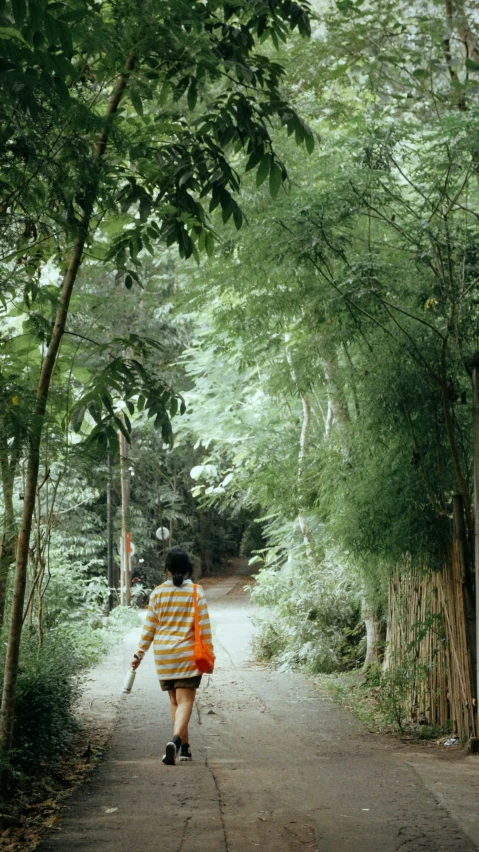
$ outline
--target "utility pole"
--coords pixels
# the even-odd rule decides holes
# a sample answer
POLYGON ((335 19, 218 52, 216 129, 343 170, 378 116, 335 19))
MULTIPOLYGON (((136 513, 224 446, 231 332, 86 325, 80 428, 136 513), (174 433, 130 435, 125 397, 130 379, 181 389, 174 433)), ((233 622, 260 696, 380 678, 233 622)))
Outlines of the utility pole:
POLYGON ((126 606, 130 605, 130 546, 129 523, 129 491, 126 466, 128 457, 128 449, 126 440, 124 434, 120 430, 119 435, 120 458, 121 496, 121 560, 120 583, 121 591, 120 595, 121 605, 126 606))
POLYGON ((112 485, 112 459, 110 451, 107 457, 107 468, 108 472, 107 485, 107 572, 107 579, 109 590, 108 607, 108 611, 112 612, 114 601, 113 594, 113 590, 115 582, 114 571, 114 559, 113 548, 114 544, 113 529, 112 485))
MULTIPOLYGON (((163 506, 160 498, 158 502, 159 506, 159 513, 160 529, 163 529, 163 506)), ((165 543, 166 539, 163 533, 160 538, 162 547, 162 558, 164 564, 165 558, 165 543)))

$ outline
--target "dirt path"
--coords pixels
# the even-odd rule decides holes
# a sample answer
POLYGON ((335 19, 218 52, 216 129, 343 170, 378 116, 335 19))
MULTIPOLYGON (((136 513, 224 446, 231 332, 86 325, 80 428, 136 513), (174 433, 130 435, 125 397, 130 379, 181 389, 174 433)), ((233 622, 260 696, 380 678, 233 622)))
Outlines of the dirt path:
MULTIPOLYGON (((243 590, 244 580, 236 576, 215 581, 207 589, 214 625, 218 663, 214 678, 206 679, 199 693, 198 710, 190 735, 195 761, 166 768, 160 760, 170 730, 167 697, 160 692, 150 654, 139 670, 134 693, 123 703, 107 756, 92 777, 71 799, 59 828, 50 834, 39 848, 39 852, 235 852, 258 849, 262 852, 292 852, 299 849, 339 852, 473 852, 479 839, 477 758, 443 763, 434 753, 414 752, 391 740, 371 735, 348 713, 321 696, 303 675, 270 671, 248 662, 251 627, 247 594, 243 590), (451 814, 440 802, 449 807, 457 796, 451 814)), ((136 641, 132 635, 124 654, 126 663, 136 641)), ((111 689, 121 688, 121 677, 113 676, 111 689)))

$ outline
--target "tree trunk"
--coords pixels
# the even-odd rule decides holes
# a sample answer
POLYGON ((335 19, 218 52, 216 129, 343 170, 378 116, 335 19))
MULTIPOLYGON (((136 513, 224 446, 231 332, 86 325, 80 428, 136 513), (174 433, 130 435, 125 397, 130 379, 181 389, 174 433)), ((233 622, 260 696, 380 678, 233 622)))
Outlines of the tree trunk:
MULTIPOLYGON (((344 432, 342 428, 351 422, 350 414, 343 386, 342 378, 340 374, 340 368, 337 359, 330 356, 323 358, 323 365, 328 391, 329 404, 331 413, 331 422, 339 431, 339 436, 342 452, 345 459, 350 459, 350 450, 344 432)), ((374 612, 374 607, 369 604, 366 597, 366 593, 363 587, 362 616, 366 631, 366 655, 362 671, 367 671, 370 667, 379 664, 379 650, 381 639, 381 630, 374 612)), ((353 390, 355 401, 356 417, 360 416, 359 402, 353 390)), ((345 347, 346 354, 349 361, 352 376, 352 363, 345 347)))
POLYGON ((476 686, 476 695, 479 696, 479 581, 479 353, 476 353, 471 363, 474 394, 473 405, 473 427, 474 449, 473 469, 474 489, 474 537, 475 595, 476 631, 475 641, 476 649, 476 670, 475 674, 476 686))
POLYGON ((475 675, 477 664, 476 657, 477 653, 475 637, 476 630, 473 573, 471 569, 471 555, 469 551, 467 531, 465 526, 463 502, 461 495, 453 495, 453 509, 454 531, 458 547, 462 573, 463 596, 464 602, 464 613, 466 628, 467 646, 472 693, 476 695, 476 680, 475 675))
POLYGON ((445 356, 443 352, 443 372, 441 384, 441 389, 443 404, 444 420, 454 469, 462 498, 467 530, 469 539, 472 543, 474 536, 474 521, 469 492, 469 488, 462 468, 457 444, 453 420, 450 407, 449 390, 445 367, 445 356))
MULTIPOLYGON (((447 27, 450 31, 455 30, 464 48, 465 59, 470 59, 479 64, 479 53, 478 40, 476 35, 471 28, 467 17, 463 0, 445 0, 447 27)), ((451 79, 455 84, 458 80, 458 75, 452 68, 451 56, 448 57, 450 39, 447 36, 445 40, 446 50, 446 60, 450 68, 451 79)), ((479 186, 479 152, 477 149, 472 151, 472 159, 474 166, 476 181, 479 186)), ((463 110, 467 108, 465 92, 458 90, 458 107, 463 110)))
POLYGON ((5 666, 0 722, 0 740, 4 759, 11 750, 13 734, 15 695, 23 617, 30 537, 34 510, 40 460, 40 449, 46 408, 53 371, 65 327, 72 290, 81 261, 90 217, 91 206, 89 211, 84 214, 81 232, 74 246, 69 266, 64 277, 56 319, 46 356, 43 362, 36 394, 36 403, 29 445, 29 453, 25 486, 23 509, 18 539, 14 589, 5 666))
POLYGON ((331 405, 333 423, 339 426, 350 422, 350 416, 348 407, 339 373, 339 367, 336 360, 329 358, 323 361, 324 371, 327 385, 328 395, 331 405))
POLYGON ((312 568, 317 569, 318 565, 308 522, 304 511, 305 505, 303 490, 303 483, 304 465, 308 451, 309 434, 311 422, 311 406, 309 398, 300 388, 291 353, 287 345, 290 339, 290 335, 285 333, 286 353, 286 357, 290 370, 292 380, 299 392, 302 404, 303 416, 302 421, 298 459, 297 481, 298 493, 298 522, 309 561, 312 568))
POLYGON ((371 667, 379 664, 379 644, 381 639, 379 626, 373 610, 367 603, 363 597, 362 606, 362 618, 364 622, 366 630, 366 655, 362 671, 365 672, 371 667))
MULTIPOLYGON (((106 150, 112 119, 117 110, 128 81, 128 77, 136 62, 133 53, 128 59, 124 70, 117 80, 107 111, 104 128, 94 146, 96 175, 90 196, 86 202, 78 227, 78 235, 72 250, 69 263, 62 282, 55 321, 45 357, 43 361, 36 392, 36 400, 30 436, 23 509, 17 545, 14 589, 5 666, 0 721, 0 744, 5 767, 7 766, 13 740, 14 710, 28 562, 29 546, 38 480, 41 442, 45 415, 53 372, 66 325, 72 292, 82 260, 86 240, 90 230, 90 222, 98 188, 100 162, 106 150)), ((4 790, 10 776, 5 768, 1 772, 1 785, 4 790)))
POLYGON ((359 398, 355 379, 353 362, 346 342, 344 342, 343 347, 349 367, 350 378, 349 381, 353 398, 356 418, 360 418, 360 409, 359 398))
POLYGON ((10 566, 15 562, 15 558, 17 542, 17 532, 15 524, 15 517, 13 503, 14 484, 16 469, 19 457, 18 453, 12 454, 10 460, 7 454, 2 452, 1 464, 3 500, 4 504, 3 533, 0 543, 0 631, 3 626, 4 621, 7 585, 10 566))
POLYGON ((303 485, 304 465, 308 451, 308 445, 311 420, 311 407, 309 397, 303 393, 301 395, 303 414, 298 461, 298 472, 297 476, 298 484, 298 500, 299 504, 298 521, 299 525, 310 564, 313 569, 317 569, 318 565, 310 529, 304 511, 305 500, 303 490, 303 485))
POLYGON ((208 511, 199 513, 200 531, 200 550, 201 570, 203 575, 207 575, 211 573, 214 567, 213 558, 210 545, 211 536, 210 533, 210 516, 208 511))
POLYGON ((446 0, 446 13, 448 17, 453 23, 460 40, 463 44, 466 56, 475 62, 479 62, 479 51, 476 36, 469 25, 465 9, 463 0, 446 0))

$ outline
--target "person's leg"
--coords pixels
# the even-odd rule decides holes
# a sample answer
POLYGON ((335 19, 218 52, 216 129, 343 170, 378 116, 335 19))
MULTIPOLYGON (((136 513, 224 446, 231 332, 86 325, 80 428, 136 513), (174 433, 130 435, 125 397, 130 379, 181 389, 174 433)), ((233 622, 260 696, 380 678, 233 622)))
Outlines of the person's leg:
POLYGON ((174 765, 177 759, 177 755, 181 748, 180 760, 191 760, 191 750, 188 744, 188 724, 190 720, 196 694, 196 685, 195 688, 179 687, 173 690, 168 690, 170 699, 170 706, 174 729, 173 737, 167 744, 162 760, 166 765, 174 765))
POLYGON ((174 722, 174 735, 179 737, 184 744, 188 743, 188 724, 190 720, 196 695, 196 689, 188 688, 178 688, 176 691, 176 708, 174 722))
POLYGON ((170 708, 173 725, 175 724, 176 710, 177 710, 176 689, 171 689, 173 690, 168 690, 168 692, 170 703, 170 708))

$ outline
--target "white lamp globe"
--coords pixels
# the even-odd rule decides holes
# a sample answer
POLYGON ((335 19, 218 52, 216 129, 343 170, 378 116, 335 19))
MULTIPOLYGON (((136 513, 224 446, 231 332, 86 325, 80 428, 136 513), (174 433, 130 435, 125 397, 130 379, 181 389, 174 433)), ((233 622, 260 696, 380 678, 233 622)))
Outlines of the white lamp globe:
POLYGON ((166 542, 169 538, 170 534, 168 529, 165 527, 159 527, 156 531, 156 536, 158 540, 166 542))

